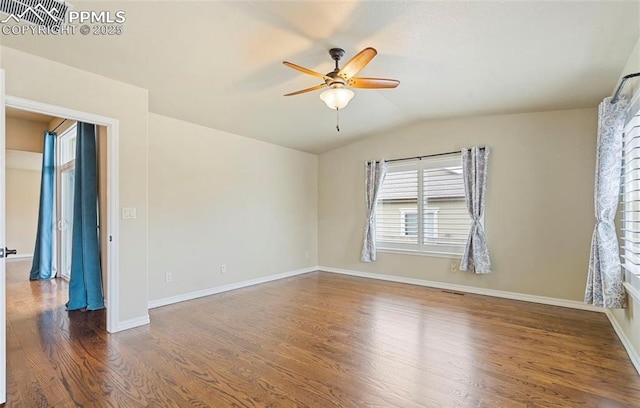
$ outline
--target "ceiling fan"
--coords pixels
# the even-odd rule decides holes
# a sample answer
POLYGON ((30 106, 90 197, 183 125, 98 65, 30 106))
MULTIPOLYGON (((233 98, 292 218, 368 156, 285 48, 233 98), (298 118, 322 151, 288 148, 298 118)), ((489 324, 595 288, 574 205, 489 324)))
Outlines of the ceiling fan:
POLYGON ((325 82, 319 85, 294 92, 283 95, 285 96, 291 96, 326 88, 330 88, 322 93, 320 97, 329 108, 338 110, 344 108, 349 102, 353 98, 354 94, 348 87, 355 88, 376 89, 385 88, 394 88, 398 86, 400 82, 394 79, 354 77, 359 72, 378 54, 374 48, 368 47, 361 51, 352 58, 340 69, 338 63, 346 52, 340 48, 333 48, 328 51, 335 63, 335 69, 327 74, 323 74, 283 60, 283 64, 291 68, 312 76, 323 79, 325 82))

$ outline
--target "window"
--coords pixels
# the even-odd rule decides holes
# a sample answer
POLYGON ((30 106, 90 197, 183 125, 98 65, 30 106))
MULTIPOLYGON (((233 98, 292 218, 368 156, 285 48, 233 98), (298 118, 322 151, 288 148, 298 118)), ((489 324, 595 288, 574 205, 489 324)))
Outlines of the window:
POLYGON ((416 210, 410 209, 401 209, 402 217, 404 218, 400 221, 403 222, 402 228, 405 236, 413 236, 417 237, 418 233, 418 215, 416 210))
POLYGON ((58 240, 58 266, 61 276, 65 279, 70 280, 72 250, 73 214, 75 179, 75 164, 77 133, 77 127, 75 124, 67 130, 61 133, 57 139, 57 152, 58 156, 56 177, 57 189, 56 213, 57 223, 57 227, 59 231, 58 240))
POLYGON ((75 160, 76 149, 77 133, 77 128, 75 124, 61 134, 60 133, 59 140, 59 164, 62 166, 66 165, 74 160, 75 160))
POLYGON ((467 239, 471 222, 466 206, 460 154, 442 156, 411 161, 392 162, 388 164, 388 171, 379 195, 377 206, 377 246, 380 251, 403 251, 407 252, 458 256, 462 255, 467 239))
POLYGON ((640 291, 640 111, 636 109, 631 109, 630 119, 624 130, 622 185, 621 193, 622 197, 621 207, 622 217, 621 223, 622 261, 626 273, 625 279, 631 286, 640 291))

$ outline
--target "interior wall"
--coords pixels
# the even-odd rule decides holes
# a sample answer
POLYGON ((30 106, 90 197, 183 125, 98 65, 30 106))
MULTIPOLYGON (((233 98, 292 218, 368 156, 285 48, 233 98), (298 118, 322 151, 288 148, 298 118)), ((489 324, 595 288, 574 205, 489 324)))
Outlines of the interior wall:
POLYGON ((137 219, 119 220, 119 242, 112 242, 119 248, 119 313, 118 320, 126 326, 144 321, 148 315, 147 270, 147 228, 148 206, 147 201, 148 91, 140 88, 3 46, 0 49, 0 67, 6 71, 6 91, 8 95, 114 118, 119 121, 119 206, 137 208, 137 219))
MULTIPOLYGON (((618 80, 615 85, 614 92, 621 79, 624 75, 640 72, 640 37, 634 47, 625 66, 622 71, 618 80)), ((629 95, 635 95, 640 89, 640 79, 637 77, 628 80, 622 92, 629 95)))
MULTIPOLYGON (((640 300, 628 295, 628 307, 625 309, 612 309, 611 312, 613 317, 622 330, 629 341, 635 352, 636 356, 640 356, 640 300)), ((639 39, 627 63, 622 71, 621 76, 640 71, 640 39, 639 39)), ((632 95, 636 95, 640 90, 640 79, 634 78, 629 81, 623 92, 632 95)))
POLYGON ((32 256, 34 250, 37 226, 39 203, 41 171, 36 171, 7 168, 5 174, 6 202, 6 246, 11 249, 17 249, 17 256, 32 256))
POLYGON ((594 225, 593 196, 597 109, 573 110, 426 121, 381 134, 321 155, 319 162, 319 258, 321 266, 360 271, 579 301, 583 299, 592 230, 594 225), (452 259, 379 252, 377 262, 366 263, 359 261, 365 219, 364 192, 364 162, 371 159, 387 159, 418 156, 458 150, 473 145, 487 145, 491 147, 486 204, 486 229, 493 266, 493 274, 481 275, 451 270, 452 259))
MULTIPOLYGON (((37 226, 40 182, 41 172, 22 166, 14 168, 7 167, 5 183, 6 215, 5 235, 7 248, 16 249, 18 256, 33 256, 37 226)), ((6 149, 41 155, 43 148, 43 134, 48 124, 19 118, 6 117, 5 125, 6 149)))
POLYGON ((317 265, 317 156, 150 113, 149 118, 150 139, 149 144, 149 296, 152 301, 317 265), (172 274, 172 282, 166 282, 166 273, 172 274), (223 263, 227 268, 226 273, 221 273, 220 267, 223 263))
POLYGON ((76 124, 76 121, 63 118, 55 118, 50 121, 48 125, 48 129, 55 130, 56 135, 60 135, 76 124))
POLYGON ((47 129, 48 124, 19 118, 6 117, 6 149, 33 152, 38 153, 42 153, 44 140, 43 134, 47 129))

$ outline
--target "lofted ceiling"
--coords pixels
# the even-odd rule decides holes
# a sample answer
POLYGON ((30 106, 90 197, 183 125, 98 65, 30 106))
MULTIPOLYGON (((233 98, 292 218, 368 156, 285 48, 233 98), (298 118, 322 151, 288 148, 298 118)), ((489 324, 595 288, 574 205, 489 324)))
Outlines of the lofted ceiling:
POLYGON ((341 2, 319 1, 71 1, 74 10, 125 10, 124 35, 0 36, 1 44, 150 90, 149 111, 311 153, 321 153, 376 133, 422 119, 577 108, 596 106, 601 99, 611 93, 640 33, 639 3, 635 1, 500 1, 488 2, 347 1, 341 2), (345 60, 367 46, 375 47, 379 54, 359 75, 400 79, 399 88, 379 90, 355 89, 355 97, 340 114, 340 133, 335 130, 336 114, 322 103, 317 92, 288 97, 283 94, 319 84, 320 80, 282 66, 283 59, 326 74, 334 68, 327 50, 335 46, 346 50, 345 60))

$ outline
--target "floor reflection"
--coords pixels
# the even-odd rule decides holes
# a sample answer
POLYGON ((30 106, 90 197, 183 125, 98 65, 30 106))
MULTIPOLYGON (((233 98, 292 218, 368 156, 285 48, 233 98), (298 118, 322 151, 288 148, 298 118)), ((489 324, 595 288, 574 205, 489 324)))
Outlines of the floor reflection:
POLYGON ((370 355, 374 358, 369 367, 368 374, 377 381, 373 383, 391 383, 395 390, 399 391, 415 400, 436 405, 444 399, 451 398, 452 404, 474 393, 477 382, 472 367, 474 359, 473 332, 469 324, 468 312, 464 310, 452 310, 451 306, 439 307, 437 302, 427 300, 423 301, 414 297, 388 296, 379 294, 363 305, 364 310, 359 311, 368 315, 370 324, 366 334, 371 337, 367 343, 371 345, 370 355))
MULTIPOLYGON (((7 324, 11 329, 22 348, 36 347, 40 351, 44 351, 50 359, 62 359, 71 365, 80 363, 87 358, 87 349, 77 347, 84 344, 92 348, 91 357, 91 364, 97 367, 108 364, 108 357, 110 352, 109 341, 105 328, 106 310, 86 312, 77 311, 67 312, 65 305, 68 299, 68 282, 60 278, 38 281, 28 280, 31 260, 27 260, 12 260, 7 263, 7 324)), ((11 350, 9 348, 7 358, 9 363, 8 376, 12 374, 12 359, 11 350)), ((91 369, 94 381, 101 381, 100 370, 91 369)), ((28 362, 36 369, 38 361, 28 362)))

